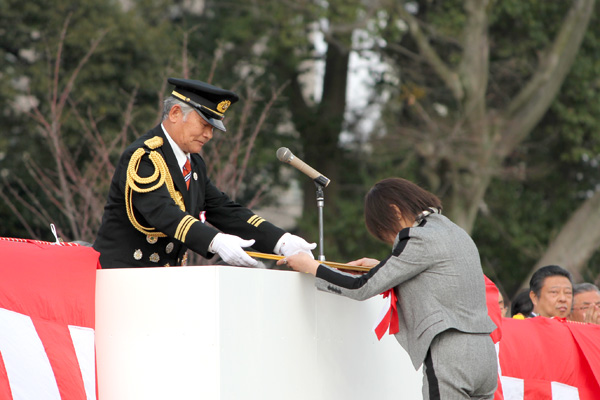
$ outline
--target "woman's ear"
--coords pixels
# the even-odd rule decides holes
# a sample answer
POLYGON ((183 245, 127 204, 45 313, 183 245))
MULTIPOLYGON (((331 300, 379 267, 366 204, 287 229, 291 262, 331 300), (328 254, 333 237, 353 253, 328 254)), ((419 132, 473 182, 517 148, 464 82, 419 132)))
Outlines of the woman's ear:
POLYGON ((414 217, 412 217, 408 216, 402 213, 398 206, 394 204, 390 204, 390 208, 394 211, 399 222, 400 229, 411 227, 414 223, 414 217))
POLYGON ((398 206, 394 204, 390 204, 390 208, 395 212, 396 217, 400 220, 402 220, 402 213, 398 207, 398 206))

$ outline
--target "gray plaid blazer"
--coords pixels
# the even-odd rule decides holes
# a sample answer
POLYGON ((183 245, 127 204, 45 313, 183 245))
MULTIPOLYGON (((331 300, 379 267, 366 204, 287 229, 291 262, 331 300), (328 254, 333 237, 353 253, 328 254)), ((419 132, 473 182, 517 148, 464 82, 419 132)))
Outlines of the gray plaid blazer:
POLYGON ((358 300, 371 298, 393 287, 396 292, 400 331, 394 336, 408 353, 415 368, 418 369, 424 360, 433 338, 444 330, 453 329, 467 333, 491 333, 496 327, 488 316, 486 303, 484 278, 476 245, 466 232, 443 215, 433 213, 422 220, 418 226, 404 229, 399 232, 390 255, 367 273, 363 275, 348 274, 321 264, 317 271, 316 288, 358 300))

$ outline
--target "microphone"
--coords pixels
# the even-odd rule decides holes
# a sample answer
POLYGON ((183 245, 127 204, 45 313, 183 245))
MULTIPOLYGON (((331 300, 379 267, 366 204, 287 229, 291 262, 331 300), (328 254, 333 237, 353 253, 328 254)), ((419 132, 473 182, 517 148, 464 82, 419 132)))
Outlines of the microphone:
POLYGON ((286 147, 282 147, 278 149, 276 154, 278 159, 283 162, 288 163, 307 175, 317 183, 324 187, 325 187, 330 183, 329 179, 308 165, 299 158, 294 156, 292 152, 286 147))

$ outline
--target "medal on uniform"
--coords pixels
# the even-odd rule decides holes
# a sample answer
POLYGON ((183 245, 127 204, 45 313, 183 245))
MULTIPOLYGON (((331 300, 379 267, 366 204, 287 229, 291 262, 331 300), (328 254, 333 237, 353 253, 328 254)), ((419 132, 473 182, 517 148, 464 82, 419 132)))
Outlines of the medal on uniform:
POLYGON ((149 244, 153 244, 157 243, 158 239, 158 237, 149 235, 147 235, 146 239, 149 244))

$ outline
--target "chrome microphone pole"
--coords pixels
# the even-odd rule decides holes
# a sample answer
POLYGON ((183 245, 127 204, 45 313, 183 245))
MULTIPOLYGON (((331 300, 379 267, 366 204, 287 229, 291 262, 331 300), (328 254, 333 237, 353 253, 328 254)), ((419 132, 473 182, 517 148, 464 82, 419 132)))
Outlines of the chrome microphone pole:
POLYGON ((324 246, 323 231, 323 217, 324 195, 323 188, 327 186, 330 182, 328 178, 318 172, 297 157, 286 147, 282 147, 278 149, 276 154, 278 159, 293 166, 313 179, 317 188, 317 202, 319 221, 319 261, 325 261, 323 246, 324 246))
POLYGON ((318 261, 325 261, 324 248, 323 220, 324 196, 323 185, 315 181, 316 189, 317 187, 316 193, 316 197, 318 210, 319 230, 319 252, 318 261))

